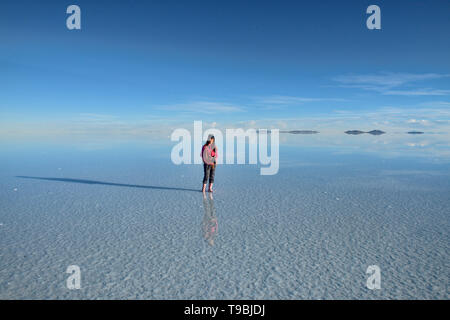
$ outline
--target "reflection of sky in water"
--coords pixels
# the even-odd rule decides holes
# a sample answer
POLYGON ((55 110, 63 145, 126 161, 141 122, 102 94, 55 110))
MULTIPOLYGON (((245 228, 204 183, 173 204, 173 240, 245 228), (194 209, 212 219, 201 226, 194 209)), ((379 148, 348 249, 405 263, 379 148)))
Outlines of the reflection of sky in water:
MULTIPOLYGON (((273 176, 260 176, 258 165, 218 165, 214 198, 204 197, 200 191, 202 175, 202 166, 186 165, 175 166, 170 161, 171 145, 136 142, 80 143, 75 141, 64 145, 41 143, 2 145, 0 161, 0 229, 3 249, 0 253, 0 298, 142 298, 153 299, 176 298, 222 299, 245 298, 287 299, 310 298, 448 298, 448 280, 450 163, 444 153, 416 153, 402 152, 399 141, 391 141, 387 149, 373 147, 385 137, 361 136, 340 136, 331 142, 318 136, 293 136, 280 147, 280 172, 273 176), (82 291, 65 290, 66 267, 72 264, 80 265, 82 272, 82 291), (382 271, 382 290, 373 293, 365 287, 367 265, 378 264, 382 271)), ((433 147, 445 149, 446 145, 437 143, 433 147)))
POLYGON ((213 195, 211 192, 207 194, 203 194, 203 201, 204 215, 202 223, 202 229, 204 238, 207 243, 213 247, 215 239, 217 237, 218 229, 218 221, 215 210, 213 195))
MULTIPOLYGON (((429 131, 422 134, 408 134, 404 132, 397 132, 374 136, 367 133, 359 135, 348 135, 342 132, 324 132, 316 134, 290 134, 284 133, 280 134, 280 147, 281 153, 288 148, 311 148, 310 150, 324 149, 335 154, 360 154, 367 153, 390 158, 407 156, 428 159, 432 161, 450 161, 450 133, 429 131)), ((65 136, 33 140, 27 139, 20 139, 4 140, 0 142, 2 148, 1 152, 6 153, 10 150, 24 150, 28 147, 39 148, 38 154, 55 148, 76 153, 100 150, 117 150, 121 148, 125 150, 145 148, 149 149, 161 148, 160 152, 151 157, 170 158, 170 149, 178 142, 171 142, 168 136, 154 135, 150 136, 131 137, 121 136, 113 139, 109 139, 103 136, 74 136, 69 139, 65 136)), ((227 154, 223 146, 219 146, 223 155, 227 154)), ((281 157, 281 161, 286 160, 281 157)))
POLYGON ((280 138, 280 144, 298 147, 318 147, 329 148, 334 153, 348 154, 357 153, 369 153, 384 157, 401 157, 406 156, 422 158, 428 158, 434 161, 439 160, 446 161, 450 160, 450 134, 428 133, 423 134, 387 133, 379 136, 374 136, 367 134, 362 134, 357 136, 342 134, 326 135, 322 134, 308 135, 282 135, 280 138))

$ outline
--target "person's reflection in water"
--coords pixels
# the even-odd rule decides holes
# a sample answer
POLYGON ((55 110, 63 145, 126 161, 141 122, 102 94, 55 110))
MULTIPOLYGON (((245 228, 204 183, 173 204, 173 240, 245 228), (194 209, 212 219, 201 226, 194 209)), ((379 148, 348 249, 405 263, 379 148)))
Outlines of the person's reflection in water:
POLYGON ((203 194, 203 199, 204 215, 202 225, 203 236, 209 245, 213 246, 218 230, 218 223, 215 210, 213 198, 212 193, 208 194, 210 195, 203 194))

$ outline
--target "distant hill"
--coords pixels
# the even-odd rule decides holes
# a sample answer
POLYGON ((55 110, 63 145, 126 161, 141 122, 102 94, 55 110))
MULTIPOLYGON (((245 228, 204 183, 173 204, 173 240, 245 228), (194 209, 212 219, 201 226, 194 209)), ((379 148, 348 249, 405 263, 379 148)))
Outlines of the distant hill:
POLYGON ((284 133, 297 134, 315 134, 319 133, 318 131, 308 130, 291 130, 289 131, 280 131, 280 133, 284 133))
POLYGON ((381 135, 385 133, 384 131, 378 130, 373 130, 366 133, 368 133, 374 135, 381 135))
POLYGON ((418 131, 410 131, 406 133, 410 134, 424 134, 424 132, 418 131))
POLYGON ((344 132, 347 134, 353 135, 357 135, 365 133, 364 131, 356 130, 349 130, 344 132))
POLYGON ((384 131, 378 130, 374 130, 367 132, 362 131, 358 130, 349 130, 344 132, 347 134, 353 135, 357 135, 361 134, 366 133, 373 135, 381 135, 385 133, 384 131))

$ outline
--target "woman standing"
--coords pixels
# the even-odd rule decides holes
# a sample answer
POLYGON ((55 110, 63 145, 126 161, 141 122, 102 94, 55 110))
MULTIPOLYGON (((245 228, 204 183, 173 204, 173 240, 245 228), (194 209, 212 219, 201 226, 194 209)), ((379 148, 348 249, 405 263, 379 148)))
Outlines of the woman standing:
POLYGON ((209 179, 209 186, 208 191, 213 192, 212 188, 214 181, 215 170, 217 154, 217 149, 214 143, 215 139, 213 135, 209 135, 207 140, 204 146, 203 146, 201 155, 203 160, 204 172, 203 185, 202 192, 206 192, 206 185, 209 179))

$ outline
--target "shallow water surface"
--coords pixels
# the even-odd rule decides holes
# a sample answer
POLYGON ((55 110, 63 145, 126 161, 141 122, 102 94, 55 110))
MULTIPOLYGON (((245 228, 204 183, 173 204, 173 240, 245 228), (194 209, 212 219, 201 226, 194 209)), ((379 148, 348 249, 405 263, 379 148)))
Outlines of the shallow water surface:
POLYGON ((320 148, 285 145, 281 147, 279 173, 272 176, 261 176, 257 165, 219 165, 216 174, 215 194, 204 196, 200 191, 203 167, 196 165, 173 165, 170 160, 170 146, 155 146, 146 144, 95 148, 78 148, 44 145, 4 146, 0 163, 0 299, 337 299, 369 299, 376 298, 415 299, 419 298, 448 299, 450 198, 450 163, 444 159, 392 156, 363 152, 342 152, 334 148, 320 148), (81 270, 81 290, 69 290, 66 286, 68 265, 78 265, 81 270), (369 290, 366 285, 369 265, 378 265, 381 271, 381 290, 369 290))

